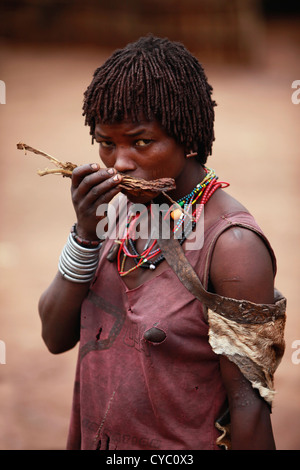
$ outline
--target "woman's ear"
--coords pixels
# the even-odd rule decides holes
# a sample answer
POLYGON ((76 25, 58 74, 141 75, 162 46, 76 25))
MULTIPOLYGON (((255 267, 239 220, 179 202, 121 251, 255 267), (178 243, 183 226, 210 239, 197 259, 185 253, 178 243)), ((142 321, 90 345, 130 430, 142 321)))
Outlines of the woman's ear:
POLYGON ((185 157, 188 158, 194 157, 198 155, 198 153, 193 151, 194 150, 190 150, 187 154, 187 151, 185 157))

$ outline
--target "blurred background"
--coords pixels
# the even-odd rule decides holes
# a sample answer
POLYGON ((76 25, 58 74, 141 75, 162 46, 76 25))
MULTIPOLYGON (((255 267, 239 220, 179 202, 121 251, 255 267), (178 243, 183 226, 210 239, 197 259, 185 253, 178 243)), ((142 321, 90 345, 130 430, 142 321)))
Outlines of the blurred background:
POLYGON ((2 0, 0 4, 0 182, 1 223, 0 228, 0 346, 0 450, 65 449, 70 414, 77 348, 56 357, 49 353, 42 341, 37 306, 39 297, 55 275, 59 256, 75 217, 70 198, 70 181, 56 176, 37 177, 36 171, 49 165, 43 157, 15 149, 17 142, 22 141, 62 160, 80 164, 98 160, 97 147, 93 146, 82 116, 82 97, 95 69, 117 48, 149 32, 183 42, 197 56, 204 66, 218 105, 216 109, 216 139, 209 165, 215 169, 221 180, 230 181, 230 193, 241 201, 254 215, 273 245, 278 261, 277 286, 288 299, 286 334, 286 353, 276 375, 277 394, 274 404, 272 419, 277 449, 300 450, 300 317, 297 302, 299 284, 299 157, 300 69, 299 63, 300 41, 299 2, 288 0, 115 0, 108 2, 96 0, 2 0))

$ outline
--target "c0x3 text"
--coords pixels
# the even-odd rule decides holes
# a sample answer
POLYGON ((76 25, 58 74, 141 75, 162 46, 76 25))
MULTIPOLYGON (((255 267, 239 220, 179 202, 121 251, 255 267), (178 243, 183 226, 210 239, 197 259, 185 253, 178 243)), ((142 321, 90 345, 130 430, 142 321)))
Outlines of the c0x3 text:
POLYGON ((153 456, 152 454, 150 460, 151 464, 169 464, 174 465, 193 464, 193 455, 188 454, 186 455, 177 454, 171 455, 172 454, 162 455, 154 454, 153 456))

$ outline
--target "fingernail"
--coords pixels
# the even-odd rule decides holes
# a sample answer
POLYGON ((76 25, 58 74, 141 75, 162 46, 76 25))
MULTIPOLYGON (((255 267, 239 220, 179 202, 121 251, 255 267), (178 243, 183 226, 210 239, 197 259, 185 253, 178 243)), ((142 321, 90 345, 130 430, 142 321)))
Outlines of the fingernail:
POLYGON ((113 180, 115 181, 119 181, 120 179, 120 174, 119 176, 118 174, 114 176, 113 180))
POLYGON ((97 163, 93 163, 92 165, 91 163, 91 168, 96 170, 97 168, 98 170, 99 166, 97 163))
POLYGON ((113 168, 109 168, 108 170, 107 168, 107 172, 112 175, 113 173, 114 175, 115 171, 113 168))

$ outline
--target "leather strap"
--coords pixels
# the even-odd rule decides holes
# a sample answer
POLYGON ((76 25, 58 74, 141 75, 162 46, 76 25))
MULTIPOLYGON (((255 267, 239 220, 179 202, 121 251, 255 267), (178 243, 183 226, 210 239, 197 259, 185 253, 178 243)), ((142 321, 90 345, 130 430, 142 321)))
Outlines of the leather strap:
POLYGON ((222 299, 222 297, 216 294, 211 293, 205 290, 198 276, 187 259, 180 243, 172 236, 168 239, 159 239, 158 244, 166 261, 176 274, 178 278, 187 289, 190 292, 201 302, 205 304, 208 308, 215 309, 222 299))
POLYGON ((286 303, 286 299, 275 288, 274 293, 277 302, 273 304, 257 304, 249 301, 233 299, 209 292, 205 290, 198 276, 187 259, 181 246, 171 233, 170 238, 158 238, 158 244, 165 259, 174 272, 185 287, 190 292, 206 307, 223 316, 239 323, 245 323, 260 324, 269 322, 285 315, 286 303))

